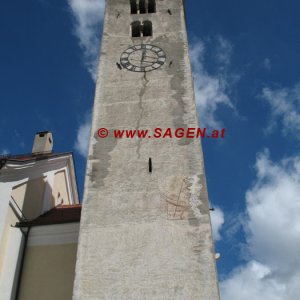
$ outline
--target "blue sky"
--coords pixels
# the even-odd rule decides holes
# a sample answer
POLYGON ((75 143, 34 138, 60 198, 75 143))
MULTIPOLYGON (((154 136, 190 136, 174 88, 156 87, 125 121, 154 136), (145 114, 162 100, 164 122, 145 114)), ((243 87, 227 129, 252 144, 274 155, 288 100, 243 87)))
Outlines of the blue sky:
MULTIPOLYGON (((271 299, 297 300, 300 290, 300 261, 298 257, 300 246, 300 76, 300 1, 259 0, 245 1, 187 0, 187 21, 199 116, 201 127, 226 127, 226 138, 222 140, 203 140, 206 171, 210 199, 216 210, 212 215, 216 244, 216 251, 221 253, 218 268, 222 300, 271 299)), ((0 96, 1 102, 0 135, 0 154, 17 154, 30 152, 35 131, 51 130, 54 134, 55 152, 74 151, 79 190, 82 195, 85 167, 85 153, 95 86, 95 76, 98 48, 101 36, 101 23, 104 5, 102 0, 12 0, 3 2, 0 14, 0 96)))

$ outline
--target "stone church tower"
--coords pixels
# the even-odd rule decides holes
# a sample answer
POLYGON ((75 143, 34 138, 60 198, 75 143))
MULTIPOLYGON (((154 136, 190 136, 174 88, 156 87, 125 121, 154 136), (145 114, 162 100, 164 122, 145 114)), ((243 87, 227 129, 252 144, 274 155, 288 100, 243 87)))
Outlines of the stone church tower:
POLYGON ((163 129, 197 128, 198 124, 188 46, 183 0, 107 0, 101 51, 101 60, 98 72, 84 194, 73 296, 75 300, 101 299, 120 300, 218 300, 219 296, 203 159, 200 139, 153 138, 153 130, 158 127, 163 129), (113 133, 113 129, 149 129, 148 138, 116 139, 113 133), (108 138, 98 138, 98 128, 107 128, 109 132, 108 138))

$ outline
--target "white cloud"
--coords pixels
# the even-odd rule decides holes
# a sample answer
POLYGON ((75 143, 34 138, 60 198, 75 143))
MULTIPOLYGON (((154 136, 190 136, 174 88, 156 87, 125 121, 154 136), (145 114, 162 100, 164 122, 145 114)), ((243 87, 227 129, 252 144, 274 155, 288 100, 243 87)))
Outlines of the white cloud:
POLYGON ((262 98, 270 105, 271 111, 271 120, 269 125, 267 129, 267 133, 271 131, 280 123, 282 126, 282 132, 284 135, 291 134, 295 137, 300 138, 300 82, 292 88, 285 88, 273 90, 268 87, 264 88, 262 92, 262 98))
POLYGON ((271 70, 271 60, 269 58, 265 58, 263 64, 265 68, 265 69, 270 70, 271 70))
POLYGON ((224 214, 222 210, 220 209, 221 208, 215 207, 214 211, 211 212, 211 218, 213 234, 214 240, 217 241, 221 240, 221 236, 220 233, 222 226, 224 223, 224 214))
POLYGON ((218 74, 214 76, 211 75, 205 70, 204 65, 205 48, 202 41, 198 41, 191 46, 190 51, 191 62, 193 67, 194 83, 197 107, 199 114, 200 123, 201 127, 220 128, 222 124, 216 117, 216 112, 221 104, 234 108, 226 92, 228 85, 227 77, 224 71, 230 63, 230 56, 232 47, 230 43, 219 36, 218 41, 219 45, 217 51, 218 74))
POLYGON ((258 155, 256 165, 257 178, 255 184, 246 192, 246 219, 244 225, 246 236, 246 248, 251 258, 248 263, 239 267, 226 279, 220 285, 223 300, 252 300, 256 299, 273 300, 293 300, 299 298, 300 290, 300 261, 299 257, 300 239, 300 156, 285 159, 278 163, 271 162, 267 151, 258 155))
POLYGON ((221 300, 260 300, 262 299, 267 300, 286 300, 287 298, 283 297, 284 293, 284 286, 277 282, 272 277, 268 277, 270 274, 270 270, 265 266, 255 261, 248 262, 248 264, 241 268, 236 270, 229 279, 225 281, 220 283, 221 295, 221 300))
POLYGON ((74 147, 76 151, 84 157, 87 157, 88 151, 89 140, 90 136, 91 120, 91 116, 92 115, 88 114, 85 119, 84 121, 79 127, 77 131, 77 136, 76 141, 74 147))
POLYGON ((5 155, 9 154, 9 150, 7 149, 3 149, 0 151, 0 155, 5 155))
POLYGON ((81 47, 84 53, 84 61, 87 68, 95 81, 96 78, 96 73, 98 65, 98 58, 100 43, 100 36, 101 34, 100 29, 103 18, 105 7, 105 0, 68 0, 69 5, 73 14, 75 18, 75 34, 79 40, 80 47, 81 47))
POLYGON ((217 54, 216 56, 221 68, 223 69, 224 67, 230 65, 231 61, 232 52, 233 48, 232 44, 227 40, 221 36, 218 36, 217 38, 218 46, 216 50, 217 50, 217 54))

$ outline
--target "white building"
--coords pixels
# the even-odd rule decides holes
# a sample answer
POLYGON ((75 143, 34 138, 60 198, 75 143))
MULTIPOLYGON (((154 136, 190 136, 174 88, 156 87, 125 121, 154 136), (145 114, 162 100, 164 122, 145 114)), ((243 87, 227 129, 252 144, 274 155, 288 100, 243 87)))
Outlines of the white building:
POLYGON ((72 153, 52 153, 53 141, 51 132, 39 132, 35 138, 32 153, 14 156, 0 156, 0 298, 4 300, 13 299, 66 299, 71 298, 74 273, 78 231, 81 207, 79 203, 75 173, 72 153), (65 283, 59 286, 57 284, 63 276, 65 283), (58 272, 61 268, 65 272, 58 272), (53 292, 48 294, 52 288, 53 292))

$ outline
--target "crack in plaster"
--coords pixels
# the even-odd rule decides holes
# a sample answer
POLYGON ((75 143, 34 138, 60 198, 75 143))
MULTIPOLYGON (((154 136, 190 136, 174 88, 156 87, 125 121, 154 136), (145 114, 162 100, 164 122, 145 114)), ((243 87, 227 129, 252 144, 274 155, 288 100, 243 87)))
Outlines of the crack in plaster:
MULTIPOLYGON (((143 102, 143 98, 145 94, 147 87, 148 82, 149 84, 149 80, 147 79, 146 72, 144 72, 144 75, 142 79, 142 86, 141 90, 139 94, 139 104, 140 114, 138 119, 137 122, 136 130, 138 130, 140 127, 141 121, 143 117, 144 111, 143 102)), ((139 159, 140 157, 140 151, 141 143, 141 139, 138 138, 137 146, 137 150, 136 152, 139 159)))

